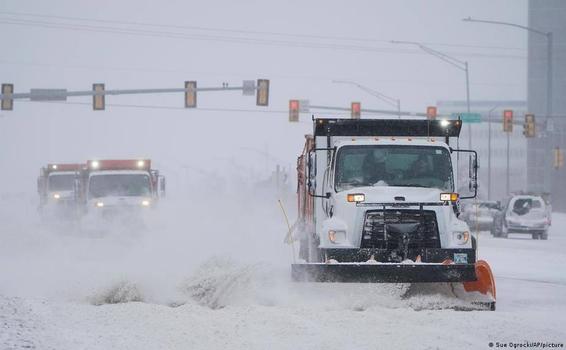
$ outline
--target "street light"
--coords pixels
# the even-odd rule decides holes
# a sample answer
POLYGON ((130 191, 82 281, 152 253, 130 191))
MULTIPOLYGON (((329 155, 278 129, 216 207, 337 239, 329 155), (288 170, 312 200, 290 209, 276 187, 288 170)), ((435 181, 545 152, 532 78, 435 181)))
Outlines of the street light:
MULTIPOLYGON (((546 37, 547 41, 547 82, 546 116, 545 120, 547 127, 547 132, 550 131, 549 122, 553 113, 552 103, 553 89, 552 65, 553 41, 553 33, 550 31, 546 32, 529 27, 513 23, 499 21, 475 19, 468 17, 461 20, 468 22, 472 22, 493 24, 513 27, 521 29, 546 37)), ((551 172, 545 172, 543 186, 545 191, 549 191, 548 187, 551 181, 549 178, 551 172)), ((545 164, 549 164, 548 156, 548 152, 544 152, 544 160, 545 164)))
POLYGON ((333 80, 332 83, 342 84, 346 84, 353 85, 375 97, 388 104, 397 108, 399 119, 401 119, 401 114, 400 99, 395 99, 391 97, 385 95, 377 91, 357 83, 352 81, 346 80, 333 80))
POLYGON ((530 27, 507 22, 487 20, 474 19, 469 17, 461 19, 466 22, 472 22, 493 24, 509 26, 518 28, 547 37, 547 91, 546 112, 547 118, 552 116, 553 113, 552 108, 552 65, 553 39, 553 33, 541 31, 530 27))
MULTIPOLYGON (((467 112, 470 113, 470 104, 469 81, 469 66, 467 61, 462 61, 426 46, 418 42, 406 41, 396 41, 394 40, 390 42, 393 44, 407 44, 414 45, 418 47, 425 52, 436 57, 449 64, 465 72, 466 84, 466 96, 467 112)), ((471 125, 472 124, 468 123, 468 132, 469 136, 468 145, 469 149, 472 149, 472 144, 471 125)))

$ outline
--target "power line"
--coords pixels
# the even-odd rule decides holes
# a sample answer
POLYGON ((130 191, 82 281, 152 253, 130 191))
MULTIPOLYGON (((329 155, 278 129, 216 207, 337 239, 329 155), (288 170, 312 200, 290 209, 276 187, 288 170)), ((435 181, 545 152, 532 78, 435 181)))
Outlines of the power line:
MULTIPOLYGON (((381 53, 414 54, 424 54, 419 51, 406 49, 396 49, 380 47, 345 44, 341 44, 280 40, 231 36, 208 35, 198 34, 189 34, 174 32, 153 31, 136 29, 90 25, 62 23, 43 21, 27 20, 7 18, 0 18, 0 24, 25 26, 65 30, 93 32, 116 34, 134 36, 163 38, 187 40, 212 41, 223 42, 233 44, 242 44, 272 46, 282 46, 303 48, 310 49, 327 49, 381 53)), ((464 55, 468 57, 500 58, 513 59, 526 59, 526 56, 499 54, 465 53, 451 53, 455 55, 464 55)))
MULTIPOLYGON (((261 31, 234 29, 221 28, 198 26, 176 25, 131 21, 99 19, 90 18, 40 14, 34 13, 27 13, 7 11, 0 11, 0 14, 29 17, 44 18, 100 23, 150 27, 205 31, 234 33, 258 35, 266 35, 286 37, 304 38, 330 40, 369 42, 376 42, 387 43, 391 40, 376 39, 372 38, 364 38, 348 36, 336 36, 309 34, 301 34, 266 31, 261 31)), ((526 48, 507 47, 479 45, 471 45, 440 43, 425 42, 424 44, 442 46, 504 50, 511 50, 526 51, 526 48)))

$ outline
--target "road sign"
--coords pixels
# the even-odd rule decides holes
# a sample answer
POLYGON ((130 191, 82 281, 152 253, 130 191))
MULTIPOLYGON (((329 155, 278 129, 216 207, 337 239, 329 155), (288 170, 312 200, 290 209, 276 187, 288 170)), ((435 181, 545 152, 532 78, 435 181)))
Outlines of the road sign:
POLYGON ((308 100, 299 100, 299 112, 304 113, 310 113, 310 101, 308 100))
POLYGON ((30 101, 67 101, 67 89, 30 89, 30 101))
POLYGON ((481 114, 479 113, 452 113, 451 115, 451 119, 456 119, 460 118, 464 123, 481 123, 481 114))
POLYGON ((256 94, 256 88, 255 81, 253 80, 244 80, 243 83, 243 87, 242 89, 243 95, 250 96, 252 96, 256 94))

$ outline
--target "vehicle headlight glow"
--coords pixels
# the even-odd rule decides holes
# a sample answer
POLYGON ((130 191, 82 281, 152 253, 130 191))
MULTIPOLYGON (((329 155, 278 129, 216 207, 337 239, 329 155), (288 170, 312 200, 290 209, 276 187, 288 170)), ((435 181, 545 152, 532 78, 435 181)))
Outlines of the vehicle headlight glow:
POLYGON ((440 200, 443 201, 447 202, 448 201, 456 202, 458 200, 459 196, 459 194, 457 193, 441 193, 440 196, 440 200))
POLYGON ((100 201, 99 201, 95 203, 96 207, 100 207, 98 208, 104 207, 104 203, 100 201))
POLYGON ((99 167, 99 162, 95 160, 96 161, 93 161, 89 164, 91 164, 91 168, 96 169, 99 167))
POLYGON ((143 200, 141 203, 141 205, 146 207, 149 206, 150 206, 150 201, 148 200, 143 200))
POLYGON ((145 164, 146 163, 142 160, 139 160, 137 163, 138 168, 143 168, 145 164))
POLYGON ((445 128, 449 126, 450 122, 448 120, 444 119, 440 121, 441 126, 445 128))
POLYGON ((56 199, 60 199, 60 194, 59 193, 55 193, 54 195, 53 193, 53 198, 56 199))
POLYGON ((365 194, 358 193, 356 194, 348 194, 347 197, 347 201, 350 202, 357 202, 355 203, 364 202, 365 200, 365 194))
POLYGON ((468 231, 465 231, 461 232, 455 232, 453 233, 453 237, 457 244, 462 245, 466 244, 469 240, 470 235, 468 231))

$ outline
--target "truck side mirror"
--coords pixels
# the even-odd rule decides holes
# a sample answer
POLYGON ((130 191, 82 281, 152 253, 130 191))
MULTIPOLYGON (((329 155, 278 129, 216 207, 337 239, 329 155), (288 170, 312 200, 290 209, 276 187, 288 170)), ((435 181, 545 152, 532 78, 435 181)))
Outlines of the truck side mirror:
POLYGON ((469 186, 469 190, 472 191, 476 191, 478 187, 478 180, 477 175, 479 166, 478 163, 477 157, 475 153, 469 155, 469 178, 470 179, 469 186))

